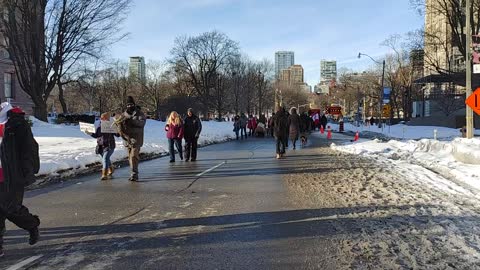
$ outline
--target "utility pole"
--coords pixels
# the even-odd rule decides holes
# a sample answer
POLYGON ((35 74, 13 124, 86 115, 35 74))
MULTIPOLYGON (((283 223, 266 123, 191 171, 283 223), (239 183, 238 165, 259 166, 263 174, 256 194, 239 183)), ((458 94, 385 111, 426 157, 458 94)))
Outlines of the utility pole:
MULTIPOLYGON (((469 97, 472 93, 472 59, 471 50, 472 40, 471 17, 471 0, 466 0, 466 59, 466 97, 469 97)), ((473 110, 467 104, 466 109, 466 120, 467 138, 473 138, 473 127, 474 129, 473 120, 473 110)))
POLYGON ((379 123, 378 127, 381 128, 382 128, 382 122, 383 102, 384 86, 385 68, 385 60, 383 60, 382 66, 383 64, 382 70, 381 87, 379 98, 379 123))

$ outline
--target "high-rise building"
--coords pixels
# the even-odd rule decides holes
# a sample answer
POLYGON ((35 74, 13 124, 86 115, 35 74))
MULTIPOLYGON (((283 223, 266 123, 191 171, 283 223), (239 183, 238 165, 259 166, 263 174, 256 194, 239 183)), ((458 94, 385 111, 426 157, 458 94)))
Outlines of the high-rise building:
POLYGON ((290 76, 290 80, 291 84, 303 84, 304 82, 304 70, 302 66, 303 65, 292 65, 290 68, 291 72, 290 76))
POLYGON ((277 51, 275 54, 275 77, 276 79, 280 79, 281 71, 290 67, 295 64, 294 57, 294 52, 292 51, 277 51))
POLYGON ((320 72, 321 70, 320 78, 320 82, 323 83, 329 83, 333 80, 334 81, 336 81, 337 77, 337 66, 336 61, 321 60, 320 65, 320 72))
POLYGON ((300 85, 304 83, 304 70, 302 66, 300 65, 293 65, 286 69, 282 69, 278 78, 279 80, 288 84, 289 85, 300 85))
POLYGON ((130 77, 135 77, 141 80, 141 81, 145 81, 146 79, 146 70, 144 57, 130 57, 129 72, 130 77))

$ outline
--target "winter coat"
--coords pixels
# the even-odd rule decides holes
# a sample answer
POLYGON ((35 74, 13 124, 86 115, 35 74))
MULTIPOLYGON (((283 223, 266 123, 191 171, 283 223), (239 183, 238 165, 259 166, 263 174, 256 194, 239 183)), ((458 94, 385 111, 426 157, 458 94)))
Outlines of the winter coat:
POLYGON ((290 139, 293 140, 298 140, 299 136, 300 128, 300 121, 301 123, 300 117, 298 114, 294 113, 295 114, 291 114, 288 118, 289 136, 290 139))
POLYGON ((145 114, 141 111, 139 107, 137 107, 132 114, 127 113, 129 112, 124 112, 120 118, 115 122, 118 123, 120 136, 123 138, 125 147, 130 147, 134 148, 143 146, 144 138, 144 128, 146 123, 146 119, 145 114))
POLYGON ((240 119, 240 128, 246 128, 248 120, 249 119, 245 116, 241 116, 240 119))
POLYGON ((284 131, 288 130, 288 118, 287 113, 282 110, 275 114, 273 121, 274 129, 274 136, 278 139, 285 140, 287 137, 287 132, 284 131))
POLYGON ((167 138, 170 139, 183 139, 184 133, 184 127, 182 124, 178 125, 172 124, 167 124, 165 127, 165 131, 167 131, 167 138))
POLYGON ((91 135, 92 137, 97 139, 97 145, 103 150, 101 151, 110 150, 114 150, 116 146, 115 136, 119 138, 119 134, 107 133, 102 133, 101 131, 101 127, 96 128, 96 133, 95 133, 91 135))
POLYGON ((192 116, 187 116, 184 121, 184 135, 185 141, 192 141, 199 138, 200 134, 202 130, 202 124, 200 120, 197 116, 192 114, 192 116))
POLYGON ((257 122, 255 118, 253 117, 249 119, 248 122, 247 128, 253 130, 255 130, 257 126, 257 122))
POLYGON ((8 120, 5 125, 4 130, 4 135, 0 147, 0 156, 4 177, 4 181, 0 185, 0 191, 4 192, 21 190, 35 182, 35 174, 38 172, 40 165, 38 144, 35 140, 29 124, 25 119, 25 114, 21 111, 13 109, 8 112, 8 120))
POLYGON ((323 114, 320 120, 320 122, 322 126, 326 126, 328 122, 328 120, 326 116, 324 115, 323 114))
POLYGON ((265 125, 267 124, 267 120, 265 116, 266 115, 260 115, 259 120, 258 118, 258 123, 263 123, 265 125))

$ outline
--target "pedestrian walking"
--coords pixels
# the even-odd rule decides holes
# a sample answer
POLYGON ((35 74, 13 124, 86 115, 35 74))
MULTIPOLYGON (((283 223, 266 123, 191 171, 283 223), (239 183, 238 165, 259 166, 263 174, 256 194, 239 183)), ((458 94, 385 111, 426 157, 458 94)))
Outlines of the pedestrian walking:
POLYGON ((279 159, 285 156, 285 142, 289 140, 288 139, 287 135, 284 130, 288 130, 288 117, 284 108, 280 108, 274 116, 274 134, 276 142, 276 158, 279 159))
POLYGON ((325 114, 323 114, 320 120, 320 123, 324 130, 326 130, 326 125, 327 127, 328 120, 325 114))
POLYGON ((300 128, 300 121, 301 123, 300 117, 297 113, 297 110, 294 106, 290 111, 290 115, 288 118, 289 135, 289 139, 291 140, 294 151, 296 148, 296 143, 299 138, 300 128))
POLYGON ((245 138, 244 137, 244 135, 246 140, 247 138, 247 127, 248 119, 244 113, 241 113, 240 120, 240 127, 241 139, 245 138))
POLYGON ((274 124, 274 118, 275 114, 274 112, 270 118, 269 117, 268 124, 268 132, 273 139, 274 136, 274 130, 273 132, 274 124))
POLYGON ((233 123, 234 128, 233 131, 234 131, 236 136, 236 140, 239 140, 239 133, 241 128, 240 119, 240 115, 239 117, 238 115, 234 117, 234 125, 233 123))
POLYGON ((186 147, 185 159, 188 163, 189 160, 196 161, 197 157, 197 151, 198 139, 202 130, 202 124, 200 120, 194 113, 192 108, 187 109, 187 116, 184 121, 184 136, 186 147))
POLYGON ((257 122, 255 117, 250 114, 248 120, 247 128, 249 129, 249 136, 253 136, 256 128, 257 126, 257 122))
POLYGON ((175 162, 175 152, 174 145, 177 148, 180 159, 183 160, 182 142, 184 131, 183 121, 182 120, 176 111, 172 111, 169 116, 165 127, 165 131, 167 131, 167 136, 169 144, 170 161, 171 163, 175 162))
POLYGON ((287 124, 284 128, 284 132, 285 134, 284 138, 285 142, 284 141, 286 149, 290 148, 289 147, 289 133, 288 118, 290 115, 290 113, 284 108, 285 113, 287 117, 287 124))
POLYGON ((23 201, 25 188, 35 182, 35 174, 38 173, 40 167, 39 150, 38 145, 34 138, 29 124, 25 118, 25 113, 19 108, 14 108, 7 102, 1 104, 0 109, 0 122, 3 126, 3 132, 0 137, 3 137, 0 146, 0 158, 3 171, 3 176, 0 180, 0 257, 4 257, 3 246, 3 239, 5 231, 5 221, 7 219, 19 227, 29 232, 29 244, 33 245, 37 243, 39 239, 39 230, 40 220, 37 216, 30 213, 28 208, 23 205, 23 201))
MULTIPOLYGON (((101 126, 97 128, 95 133, 85 132, 90 136, 97 139, 96 153, 102 157, 102 169, 101 180, 107 180, 112 177, 114 172, 114 168, 111 161, 111 157, 113 154, 116 146, 115 137, 121 136, 117 133, 102 133, 101 126)), ((110 113, 103 113, 101 116, 101 121, 110 121, 110 113)))
POLYGON ((134 97, 128 96, 126 104, 126 108, 125 112, 118 117, 115 122, 117 124, 119 133, 123 140, 124 144, 128 151, 128 155, 131 172, 130 181, 138 181, 138 173, 139 175, 138 167, 140 159, 140 150, 143 145, 144 137, 144 128, 146 123, 146 119, 145 114, 141 111, 140 107, 135 104, 134 97))

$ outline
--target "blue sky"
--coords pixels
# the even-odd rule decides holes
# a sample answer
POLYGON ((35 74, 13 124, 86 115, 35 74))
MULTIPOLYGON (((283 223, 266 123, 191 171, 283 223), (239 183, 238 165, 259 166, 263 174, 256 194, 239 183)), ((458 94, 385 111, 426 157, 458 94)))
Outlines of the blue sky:
POLYGON ((402 34, 422 27, 424 19, 409 7, 409 0, 134 0, 132 10, 125 24, 127 30, 130 34, 129 38, 114 45, 111 51, 111 57, 128 60, 128 56, 144 56, 147 60, 164 60, 169 56, 175 37, 182 35, 194 35, 213 30, 221 31, 240 44, 242 52, 257 60, 268 58, 273 62, 275 50, 290 50, 295 52, 295 62, 305 68, 305 80, 311 85, 317 84, 320 76, 320 59, 332 59, 338 61, 338 68, 345 67, 359 71, 367 68, 373 63, 366 58, 357 59, 358 52, 366 53, 376 58, 388 53, 388 49, 379 44, 393 34, 402 34))

